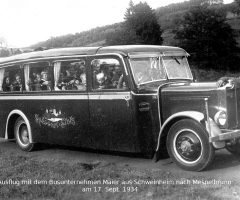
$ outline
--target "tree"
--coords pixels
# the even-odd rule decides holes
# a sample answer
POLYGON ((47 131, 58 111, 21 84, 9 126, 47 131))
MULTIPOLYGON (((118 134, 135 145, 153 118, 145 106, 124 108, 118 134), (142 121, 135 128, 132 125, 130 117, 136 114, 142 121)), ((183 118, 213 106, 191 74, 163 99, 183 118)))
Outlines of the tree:
POLYGON ((234 2, 238 5, 234 7, 234 11, 232 12, 236 13, 237 17, 240 13, 240 0, 234 0, 234 2))
POLYGON ((131 0, 129 6, 124 16, 125 21, 125 25, 127 29, 132 31, 137 36, 139 43, 146 44, 154 44, 158 45, 162 44, 163 40, 161 36, 162 32, 159 25, 155 14, 149 5, 145 2, 144 3, 140 2, 141 3, 134 5, 131 0))
POLYGON ((0 36, 0 46, 1 48, 9 46, 7 44, 7 43, 6 39, 4 37, 0 36))
POLYGON ((240 0, 234 0, 235 3, 239 6, 240 6, 240 0))
POLYGON ((176 27, 174 30, 175 37, 178 41, 178 46, 180 46, 190 53, 190 59, 194 62, 200 64, 202 68, 206 67, 210 67, 214 69, 229 69, 236 70, 238 63, 240 59, 236 56, 239 51, 236 40, 234 38, 234 34, 233 30, 230 25, 225 22, 225 16, 217 14, 214 10, 205 8, 207 7, 196 7, 188 11, 183 17, 183 18, 175 22, 176 27))
POLYGON ((6 48, 2 48, 1 50, 0 48, 0 57, 7 57, 11 55, 10 51, 6 48))
POLYGON ((120 45, 129 44, 144 44, 161 45, 163 41, 162 37, 161 36, 162 32, 158 23, 154 12, 146 2, 144 3, 140 2, 139 4, 134 5, 132 1, 130 1, 129 6, 126 11, 124 17, 125 20, 117 30, 113 33, 108 35, 106 42, 109 45, 122 44, 120 45))

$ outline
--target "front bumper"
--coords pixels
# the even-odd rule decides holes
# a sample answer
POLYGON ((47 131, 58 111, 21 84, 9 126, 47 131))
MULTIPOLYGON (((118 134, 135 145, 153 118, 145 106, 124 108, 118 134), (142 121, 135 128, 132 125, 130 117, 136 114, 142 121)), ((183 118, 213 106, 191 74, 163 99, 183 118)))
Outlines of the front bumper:
POLYGON ((221 131, 222 133, 216 136, 210 137, 209 140, 211 142, 222 141, 236 138, 240 137, 240 130, 234 130, 222 129, 221 131))

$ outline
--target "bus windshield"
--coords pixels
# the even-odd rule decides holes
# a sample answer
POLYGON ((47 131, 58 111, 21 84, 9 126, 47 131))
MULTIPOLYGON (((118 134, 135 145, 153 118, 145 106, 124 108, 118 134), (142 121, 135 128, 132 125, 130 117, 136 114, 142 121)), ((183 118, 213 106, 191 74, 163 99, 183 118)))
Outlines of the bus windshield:
POLYGON ((169 79, 193 79, 192 76, 190 69, 188 65, 187 58, 184 56, 162 56, 158 57, 138 57, 130 58, 130 61, 133 74, 135 82, 139 85, 142 84, 149 82, 164 80, 168 78, 169 79))
POLYGON ((148 82, 156 81, 166 79, 166 74, 160 59, 160 57, 142 57, 140 58, 131 58, 130 60, 134 78, 136 83, 138 84, 142 84, 148 82))
POLYGON ((169 79, 193 79, 190 69, 188 65, 187 58, 184 56, 163 56, 163 62, 169 79))

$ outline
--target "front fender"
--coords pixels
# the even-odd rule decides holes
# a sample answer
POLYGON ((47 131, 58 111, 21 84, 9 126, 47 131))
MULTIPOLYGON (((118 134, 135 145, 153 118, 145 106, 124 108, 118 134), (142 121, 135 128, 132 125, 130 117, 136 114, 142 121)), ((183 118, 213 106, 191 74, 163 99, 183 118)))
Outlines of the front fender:
POLYGON ((174 114, 167 119, 162 126, 160 130, 159 136, 158 138, 158 142, 157 146, 156 151, 158 151, 160 144, 160 139, 162 134, 164 130, 167 125, 168 124, 174 119, 180 117, 190 118, 195 120, 199 122, 200 124, 200 121, 204 119, 204 114, 200 112, 194 111, 182 111, 184 112, 179 112, 174 114))
MULTIPOLYGON (((158 138, 158 142, 157 146, 156 151, 158 151, 160 146, 160 142, 161 136, 166 127, 170 122, 176 118, 180 117, 189 118, 193 119, 199 122, 200 123, 204 118, 204 114, 196 111, 182 111, 184 112, 179 112, 174 114, 167 119, 162 126, 160 130, 159 136, 158 138)), ((213 137, 217 135, 221 134, 221 131, 214 121, 210 118, 209 117, 211 131, 209 135, 211 136, 209 137, 213 137)), ((225 142, 221 141, 217 141, 212 143, 215 148, 218 149, 222 148, 225 146, 225 142)), ((207 124, 207 121, 205 121, 206 126, 206 130, 209 132, 207 124)))

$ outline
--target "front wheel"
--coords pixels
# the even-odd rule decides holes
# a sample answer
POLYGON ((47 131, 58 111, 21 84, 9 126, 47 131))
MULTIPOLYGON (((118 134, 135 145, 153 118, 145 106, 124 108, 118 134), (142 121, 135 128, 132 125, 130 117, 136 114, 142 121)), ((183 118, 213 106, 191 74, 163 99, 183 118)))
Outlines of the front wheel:
POLYGON ((167 139, 167 147, 169 155, 177 166, 185 170, 192 171, 200 171, 207 167, 211 162, 214 156, 214 149, 211 143, 209 143, 209 138, 208 133, 203 126, 196 121, 191 119, 184 119, 175 123, 170 129, 167 139))
POLYGON ((19 117, 16 122, 15 124, 14 131, 15 138, 17 143, 21 150, 26 151, 32 151, 34 147, 35 144, 34 143, 30 143, 29 136, 29 130, 27 125, 23 118, 19 117))

